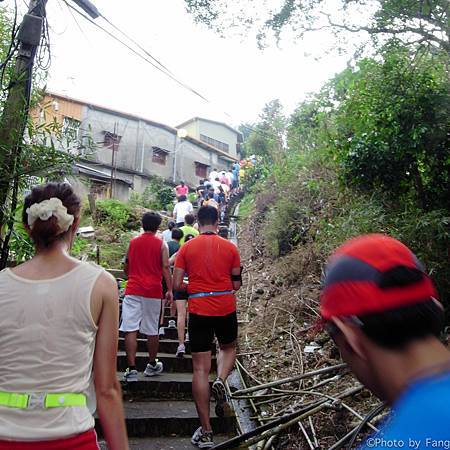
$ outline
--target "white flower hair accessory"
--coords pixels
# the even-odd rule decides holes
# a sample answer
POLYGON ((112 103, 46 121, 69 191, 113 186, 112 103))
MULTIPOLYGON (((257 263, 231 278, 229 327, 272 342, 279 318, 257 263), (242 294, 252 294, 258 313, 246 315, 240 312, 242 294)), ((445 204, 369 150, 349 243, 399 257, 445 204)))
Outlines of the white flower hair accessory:
POLYGON ((67 213, 67 209, 59 198, 53 197, 39 203, 35 203, 25 210, 28 215, 28 224, 31 229, 38 218, 44 222, 54 215, 57 219, 57 223, 60 230, 60 234, 66 232, 73 223, 74 219, 73 215, 67 213))

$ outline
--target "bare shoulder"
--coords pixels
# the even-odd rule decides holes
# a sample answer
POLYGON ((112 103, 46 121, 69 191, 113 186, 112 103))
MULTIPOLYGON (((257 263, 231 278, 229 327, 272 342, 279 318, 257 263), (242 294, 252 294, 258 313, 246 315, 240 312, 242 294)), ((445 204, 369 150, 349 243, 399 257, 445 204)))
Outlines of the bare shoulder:
POLYGON ((111 274, 104 270, 103 269, 97 280, 95 285, 95 289, 97 293, 103 296, 113 296, 118 293, 117 283, 116 279, 111 274))

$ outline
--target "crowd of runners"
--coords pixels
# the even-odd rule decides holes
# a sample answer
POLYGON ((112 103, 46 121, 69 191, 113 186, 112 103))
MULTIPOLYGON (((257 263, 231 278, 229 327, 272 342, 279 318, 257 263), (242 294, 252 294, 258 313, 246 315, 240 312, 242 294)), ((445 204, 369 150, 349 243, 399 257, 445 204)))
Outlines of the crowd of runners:
MULTIPOLYGON (((235 245, 218 235, 219 211, 217 207, 208 204, 199 207, 196 218, 193 213, 192 206, 183 192, 179 197, 173 213, 174 221, 169 222, 168 229, 159 235, 158 231, 162 220, 158 213, 150 212, 143 215, 142 224, 144 232, 130 242, 125 264, 127 281, 123 303, 120 330, 125 333, 125 347, 128 364, 123 380, 129 383, 139 381, 136 366, 137 332, 147 335, 149 359, 144 375, 149 377, 161 374, 164 370, 163 363, 157 359, 159 336, 164 334, 164 327, 160 327, 165 303, 160 301, 162 297, 171 308, 172 315, 177 317, 176 323, 179 343, 176 353, 176 357, 184 357, 186 339, 190 342, 193 364, 193 395, 201 425, 192 436, 192 443, 200 448, 207 448, 214 445, 209 413, 210 392, 209 377, 211 366, 212 347, 216 337, 219 348, 217 377, 211 387, 218 416, 223 416, 228 405, 225 382, 235 363, 237 332, 236 300, 235 293, 241 286, 241 269, 239 253, 235 245), (182 220, 180 215, 181 211, 187 213, 182 220), (188 334, 186 334, 186 319, 188 323, 188 334)), ((174 320, 168 326, 175 326, 174 320)))
MULTIPOLYGON (((24 201, 23 224, 35 244, 36 254, 31 260, 0 272, 0 450, 98 450, 93 414, 96 409, 109 450, 128 450, 128 444, 120 386, 116 373, 119 306, 116 280, 100 267, 71 258, 70 251, 80 219, 80 200, 69 184, 51 183, 34 188, 24 201)), ((366 387, 392 407, 392 415, 380 426, 381 431, 365 441, 362 448, 450 449, 450 354, 440 338, 446 317, 432 280, 411 250, 397 240, 384 235, 366 235, 350 240, 333 253, 326 270, 320 301, 321 328, 333 339, 349 368, 366 387)), ((210 394, 215 399, 217 415, 224 415, 228 404, 226 380, 235 363, 238 328, 235 293, 242 284, 240 255, 236 246, 218 235, 219 209, 205 200, 195 216, 188 206, 178 207, 186 193, 180 193, 171 228, 160 234, 161 216, 153 211, 142 216, 143 233, 130 242, 125 264, 128 279, 123 302, 120 329, 124 332, 128 367, 123 378, 130 384, 137 380, 136 341, 138 330, 147 336, 149 359, 143 375, 153 377, 164 372, 163 364, 157 359, 161 313, 164 303, 177 305, 179 339, 178 356, 183 357, 186 338, 184 324, 188 313, 188 332, 193 362, 192 390, 201 426, 192 434, 191 443, 200 448, 209 448, 214 445, 209 413, 210 394), (210 389, 211 350, 216 339, 219 348, 217 376, 210 389)))
POLYGON ((197 207, 209 205, 215 207, 219 212, 219 219, 223 220, 228 202, 233 196, 241 192, 245 184, 247 171, 254 167, 257 159, 253 156, 250 158, 236 162, 227 170, 219 170, 215 168, 210 172, 208 178, 201 179, 198 186, 191 190, 187 184, 182 180, 174 189, 177 200, 181 205, 176 205, 174 213, 177 217, 182 218, 184 213, 190 213, 193 209, 192 201, 189 201, 189 192, 195 193, 195 203, 197 207))

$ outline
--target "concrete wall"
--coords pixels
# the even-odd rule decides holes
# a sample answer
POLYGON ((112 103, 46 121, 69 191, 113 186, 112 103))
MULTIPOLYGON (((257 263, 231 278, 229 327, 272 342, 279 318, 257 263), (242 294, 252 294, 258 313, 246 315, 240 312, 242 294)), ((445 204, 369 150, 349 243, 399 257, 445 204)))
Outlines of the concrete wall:
MULTIPOLYGON (((174 155, 176 155, 176 167, 175 182, 183 180, 192 187, 197 186, 201 177, 197 176, 195 161, 208 166, 208 173, 212 168, 225 169, 232 164, 221 156, 213 149, 209 149, 201 144, 184 139, 177 138, 176 130, 164 125, 155 123, 132 115, 85 103, 69 98, 49 94, 33 112, 33 119, 39 123, 50 123, 55 119, 62 125, 66 116, 80 121, 79 138, 85 142, 85 149, 76 142, 72 143, 81 156, 88 159, 95 164, 87 163, 93 169, 97 169, 108 176, 111 172, 113 146, 105 147, 105 132, 114 133, 121 137, 115 153, 116 176, 133 183, 133 190, 141 194, 149 183, 149 177, 156 175, 173 182, 174 166, 174 155), (154 147, 163 150, 165 155, 165 163, 153 161, 154 147), (94 142, 94 148, 90 148, 86 144, 94 142)), ((194 121, 184 127, 191 137, 200 140, 200 134, 204 134, 212 138, 229 144, 229 156, 236 156, 237 135, 230 130, 220 125, 203 121, 194 121)), ((115 197, 124 200, 128 199, 131 189, 126 182, 117 180, 115 187, 115 197)), ((73 180, 82 195, 86 195, 89 191, 88 174, 79 175, 80 181, 73 180)), ((64 142, 59 146, 62 150, 67 148, 64 142)), ((102 186, 99 181, 96 186, 102 192, 102 186)))
MULTIPOLYGON (((112 148, 103 146, 106 131, 113 133, 116 125, 116 134, 121 137, 115 156, 115 164, 118 170, 126 169, 146 175, 156 175, 168 180, 172 178, 173 166, 173 155, 175 143, 176 133, 164 129, 142 120, 120 116, 114 113, 92 108, 88 108, 82 123, 83 131, 91 130, 92 139, 98 145, 92 158, 97 162, 110 166, 112 162, 112 148), (153 162, 153 147, 157 147, 167 152, 165 164, 153 162)), ((127 177, 133 179, 134 189, 141 194, 148 183, 148 178, 134 174, 127 177)))
MULTIPOLYGON (((67 177, 74 190, 82 199, 86 199, 90 192, 94 191, 93 186, 96 182, 83 174, 79 174, 75 176, 69 176, 67 177)), ((126 184, 117 180, 114 187, 114 198, 123 201, 127 201, 129 198, 131 190, 128 184, 126 184)), ((106 199, 110 197, 109 195, 110 185, 109 183, 98 183, 96 187, 102 186, 104 189, 95 189, 97 199, 106 199)))
POLYGON ((167 130, 159 128, 148 123, 143 122, 141 127, 142 135, 140 152, 139 150, 138 152, 140 159, 137 165, 137 170, 148 174, 157 175, 166 179, 171 179, 173 174, 173 155, 176 143, 176 134, 168 132, 167 130), (166 164, 164 165, 152 161, 153 155, 153 148, 154 146, 167 151, 166 158, 166 164))
POLYGON ((208 166, 207 175, 214 168, 221 170, 227 169, 229 163, 225 160, 219 157, 215 152, 204 149, 186 140, 182 140, 178 146, 176 154, 177 160, 177 180, 183 180, 191 187, 197 186, 202 178, 196 175, 195 172, 196 162, 199 162, 208 166))
POLYGON ((232 157, 237 158, 237 153, 236 148, 237 142, 237 134, 232 131, 228 128, 222 125, 217 124, 206 121, 198 120, 198 139, 200 139, 200 135, 202 134, 227 144, 229 145, 229 150, 227 153, 232 157))
POLYGON ((186 130, 187 134, 197 139, 199 139, 199 128, 198 123, 197 121, 193 121, 191 122, 190 122, 181 128, 182 129, 186 130))

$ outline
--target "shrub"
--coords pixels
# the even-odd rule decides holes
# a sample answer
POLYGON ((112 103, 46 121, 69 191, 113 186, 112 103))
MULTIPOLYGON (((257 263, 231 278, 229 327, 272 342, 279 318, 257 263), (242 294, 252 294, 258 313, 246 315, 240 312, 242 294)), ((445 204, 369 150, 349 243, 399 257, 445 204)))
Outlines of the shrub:
POLYGON ((123 229, 128 228, 133 228, 133 222, 135 222, 136 216, 131 206, 116 199, 110 199, 106 200, 101 200, 96 202, 96 215, 95 220, 97 224, 103 223, 104 224, 108 224, 114 227, 123 229))

